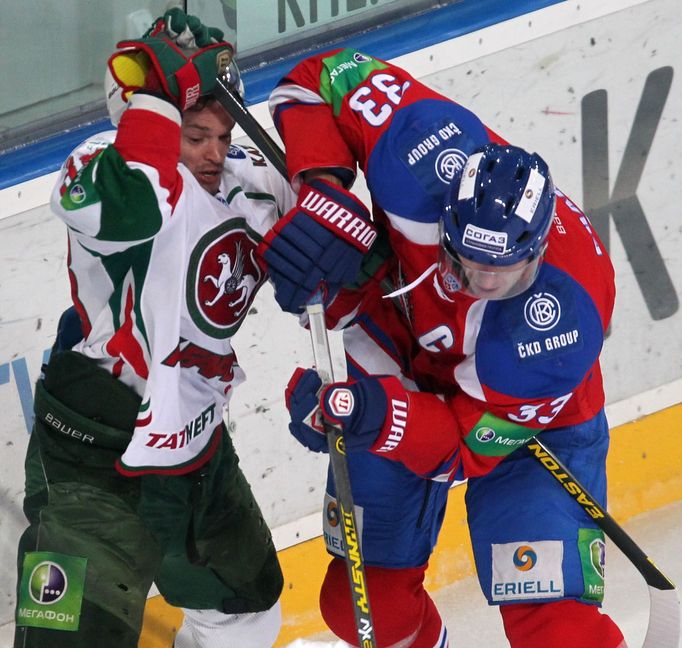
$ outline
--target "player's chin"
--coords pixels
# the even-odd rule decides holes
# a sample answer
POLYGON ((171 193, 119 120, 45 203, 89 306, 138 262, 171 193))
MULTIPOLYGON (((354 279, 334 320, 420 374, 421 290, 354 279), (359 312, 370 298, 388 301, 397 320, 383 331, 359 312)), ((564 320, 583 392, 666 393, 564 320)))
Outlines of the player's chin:
POLYGON ((498 287, 472 285, 470 288, 470 292, 477 297, 481 299, 495 300, 504 298, 507 292, 508 292, 506 287, 498 287))
POLYGON ((218 192, 220 183, 220 174, 204 173, 197 173, 195 177, 199 183, 206 191, 212 195, 216 194, 218 192))

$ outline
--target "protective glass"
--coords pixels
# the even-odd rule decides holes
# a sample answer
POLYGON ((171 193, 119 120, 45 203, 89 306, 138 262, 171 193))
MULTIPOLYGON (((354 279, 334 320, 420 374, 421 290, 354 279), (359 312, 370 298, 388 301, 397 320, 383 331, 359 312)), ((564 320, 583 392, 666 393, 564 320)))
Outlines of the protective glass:
POLYGON ((480 264, 464 259, 450 253, 442 244, 439 253, 438 271, 442 288, 449 297, 454 297, 455 293, 462 293, 478 299, 501 300, 517 296, 529 288, 536 279, 546 246, 543 246, 540 254, 531 259, 527 259, 510 266, 493 266, 480 264))

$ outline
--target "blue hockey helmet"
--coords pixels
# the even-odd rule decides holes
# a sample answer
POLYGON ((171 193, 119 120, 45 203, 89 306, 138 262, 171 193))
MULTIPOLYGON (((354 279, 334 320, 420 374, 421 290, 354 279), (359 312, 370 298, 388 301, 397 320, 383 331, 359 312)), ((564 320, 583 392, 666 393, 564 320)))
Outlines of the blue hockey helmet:
POLYGON ((488 143, 471 154, 462 173, 449 185, 440 223, 441 249, 438 268, 445 293, 464 292, 475 297, 491 299, 504 299, 520 294, 534 282, 546 247, 546 241, 555 212, 555 190, 547 165, 540 156, 513 146, 488 143))

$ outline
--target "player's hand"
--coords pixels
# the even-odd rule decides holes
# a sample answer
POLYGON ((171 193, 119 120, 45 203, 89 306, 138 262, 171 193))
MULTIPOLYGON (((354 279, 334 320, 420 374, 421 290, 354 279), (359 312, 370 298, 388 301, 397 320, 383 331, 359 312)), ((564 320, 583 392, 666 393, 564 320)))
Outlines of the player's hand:
POLYGON ((84 338, 82 323, 74 306, 71 306, 62 313, 58 322, 56 339, 52 351, 55 352, 69 350, 84 338))
POLYGON ((290 379, 285 391, 285 402, 290 415, 289 431, 302 445, 315 452, 328 452, 327 440, 323 428, 319 408, 319 392, 322 387, 322 382, 317 373, 312 369, 297 368, 290 379))
POLYGON ((323 387, 320 379, 315 370, 297 368, 291 378, 285 392, 287 407, 290 413, 291 421, 289 428, 293 436, 303 445, 316 452, 328 452, 327 442, 320 416, 330 423, 341 426, 343 432, 346 450, 350 452, 368 450, 373 446, 385 423, 388 401, 381 378, 367 377, 355 382, 332 383, 323 387))
POLYGON ((186 14, 180 7, 172 7, 163 16, 156 19, 148 31, 143 34, 142 38, 162 35, 167 37, 182 49, 192 49, 203 48, 213 44, 224 42, 224 33, 218 28, 205 26, 196 16, 186 14))
POLYGON ((340 187, 321 179, 316 179, 303 185, 299 193, 297 206, 288 212, 268 233, 259 246, 258 253, 264 261, 275 288, 275 298, 285 312, 300 313, 312 295, 322 286, 325 293, 325 302, 329 303, 344 284, 354 281, 358 274, 364 254, 368 251, 377 234, 376 229, 371 222, 368 210, 353 194, 340 187))
POLYGON ((143 89, 163 94, 182 111, 192 106, 200 96, 210 94, 215 86, 216 77, 229 68, 232 72, 234 51, 229 43, 222 41, 222 31, 206 27, 194 16, 188 16, 180 9, 176 7, 159 18, 141 39, 122 41, 117 44, 118 50, 109 58, 106 85, 107 101, 112 122, 116 124, 132 92, 143 89))

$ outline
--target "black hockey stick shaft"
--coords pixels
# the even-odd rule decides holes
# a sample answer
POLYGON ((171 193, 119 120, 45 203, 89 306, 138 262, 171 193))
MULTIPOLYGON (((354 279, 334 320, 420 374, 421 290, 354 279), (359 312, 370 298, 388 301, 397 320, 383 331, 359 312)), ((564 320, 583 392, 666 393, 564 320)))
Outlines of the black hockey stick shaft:
MULTIPOLYGON (((333 425, 323 420, 323 424, 328 443, 330 460, 345 547, 345 561, 352 597, 354 615, 360 648, 374 648, 376 644, 368 594, 366 576, 360 540, 360 533, 358 529, 342 430, 339 426, 333 425)), ((315 366, 323 383, 333 382, 333 369, 324 313, 322 296, 319 291, 307 305, 307 309, 315 366)))
POLYGON ((650 559, 627 533, 587 490, 551 450, 541 441, 537 437, 533 437, 527 442, 526 446, 533 456, 563 487, 614 543, 633 564, 637 570, 641 573, 648 585, 661 590, 668 590, 675 589, 675 585, 658 569, 650 559))
POLYGON ((288 178, 284 152, 252 115, 244 105, 241 99, 230 87, 226 79, 219 76, 214 89, 214 95, 224 108, 235 120, 245 133, 263 153, 283 177, 288 178))
POLYGON ((625 531, 575 477, 548 447, 536 437, 532 437, 526 445, 527 449, 563 487, 621 551, 641 574, 649 587, 650 607, 648 625, 643 648, 680 648, 680 601, 675 585, 668 579, 625 531))
MULTIPOLYGON (((341 528, 346 549, 345 559, 352 599, 354 615, 360 648, 375 648, 376 642, 367 589, 367 584, 360 540, 342 434, 340 428, 324 422, 324 427, 328 442, 331 469, 335 484, 337 504, 339 508, 341 528)), ((288 178, 284 152, 246 108, 239 97, 234 93, 225 79, 218 77, 214 93, 215 97, 284 178, 288 178)), ((333 378, 332 364, 321 296, 317 293, 307 307, 315 364, 323 382, 331 382, 333 378)))

